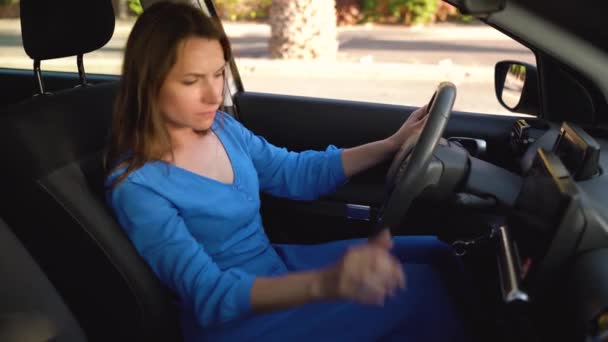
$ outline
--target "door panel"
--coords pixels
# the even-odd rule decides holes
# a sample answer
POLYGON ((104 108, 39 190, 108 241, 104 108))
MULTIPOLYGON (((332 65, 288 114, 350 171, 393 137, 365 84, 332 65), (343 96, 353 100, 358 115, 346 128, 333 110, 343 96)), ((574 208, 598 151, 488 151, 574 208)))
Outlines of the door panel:
MULTIPOLYGON (((243 92, 236 95, 235 100, 241 122, 254 132, 264 137, 271 143, 296 151, 311 149, 321 150, 331 143, 339 147, 350 147, 384 138, 395 132, 415 108, 402 106, 266 94, 260 93, 243 92)), ((335 193, 312 203, 300 203, 263 195, 262 209, 265 225, 272 240, 283 241, 313 242, 365 235, 371 228, 374 210, 381 204, 384 194, 384 176, 388 169, 389 161, 352 178, 349 182, 335 193), (371 207, 371 221, 347 219, 348 210, 346 204, 366 205, 371 207), (301 228, 308 232, 301 234, 301 228)), ((454 112, 446 130, 445 137, 457 136, 484 139, 488 144, 487 160, 513 170, 516 164, 508 143, 511 126, 517 117, 454 112)))
MULTIPOLYGON (((263 136, 272 143, 296 151, 311 149, 324 149, 329 143, 341 147, 350 147, 385 138, 397 130, 415 108, 402 106, 288 96, 244 92, 237 95, 236 100, 240 121, 255 133, 263 136)), ((517 117, 454 112, 443 136, 450 137, 458 136, 485 139, 488 145, 487 160, 509 169, 513 168, 513 160, 509 143, 510 128, 517 117)), ((379 184, 387 165, 355 177, 354 183, 379 184)))

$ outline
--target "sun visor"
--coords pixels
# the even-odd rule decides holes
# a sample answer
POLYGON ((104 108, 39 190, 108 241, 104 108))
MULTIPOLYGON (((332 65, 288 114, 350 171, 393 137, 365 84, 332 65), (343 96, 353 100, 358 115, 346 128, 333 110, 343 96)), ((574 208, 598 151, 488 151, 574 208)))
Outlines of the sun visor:
POLYGON ((23 44, 25 51, 29 57, 35 60, 43 60, 73 56, 90 52, 100 48, 108 42, 113 34, 115 23, 114 11, 110 0, 63 0, 59 1, 29 0, 20 0, 20 8, 21 24, 23 44))

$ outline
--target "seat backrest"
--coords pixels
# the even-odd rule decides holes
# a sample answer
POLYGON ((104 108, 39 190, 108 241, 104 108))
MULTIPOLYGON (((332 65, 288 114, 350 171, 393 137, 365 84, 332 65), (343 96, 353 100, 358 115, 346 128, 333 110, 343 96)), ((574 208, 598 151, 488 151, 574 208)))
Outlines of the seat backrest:
POLYGON ((6 342, 33 341, 82 342, 86 340, 85 336, 75 319, 47 278, 8 227, 0 219, 0 341, 6 342))
MULTIPOLYGON (((39 97, 0 110, 0 141, 4 147, 5 163, 0 170, 0 182, 3 190, 0 196, 0 212, 48 276, 78 319, 90 341, 180 341, 178 318, 169 293, 139 255, 105 205, 103 194, 103 171, 101 159, 108 135, 114 98, 118 83, 113 82, 98 85, 79 87, 39 97)), ((35 11, 32 6, 23 15, 52 17, 63 25, 71 19, 63 11, 62 2, 74 6, 74 0, 52 1, 57 10, 35 11)), ((30 49, 44 56, 44 44, 37 41, 49 35, 48 26, 29 28, 30 44, 41 44, 37 49, 30 49), (34 33, 44 29, 44 34, 37 40, 34 33)), ((111 6, 111 0, 89 0, 86 4, 96 2, 111 6)), ((107 15, 107 10, 99 10, 85 15, 107 15)), ((27 6, 46 2, 22 0, 27 6)), ((36 27, 36 21, 29 18, 28 24, 36 27)), ((66 54, 76 52, 71 44, 66 54)), ((92 40, 100 39, 91 29, 92 40)), ((62 53, 54 51, 53 56, 58 57, 62 53)))

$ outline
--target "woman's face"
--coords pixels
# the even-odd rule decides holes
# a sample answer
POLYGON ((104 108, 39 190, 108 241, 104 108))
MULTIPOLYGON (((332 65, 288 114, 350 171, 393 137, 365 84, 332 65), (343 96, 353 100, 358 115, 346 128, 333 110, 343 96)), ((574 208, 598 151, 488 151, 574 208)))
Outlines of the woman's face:
POLYGON ((159 100, 159 106, 169 132, 186 131, 206 131, 210 128, 215 118, 215 114, 223 100, 224 74, 225 61, 222 48, 219 41, 196 37, 192 37, 184 40, 178 49, 176 62, 170 70, 160 89, 159 100))

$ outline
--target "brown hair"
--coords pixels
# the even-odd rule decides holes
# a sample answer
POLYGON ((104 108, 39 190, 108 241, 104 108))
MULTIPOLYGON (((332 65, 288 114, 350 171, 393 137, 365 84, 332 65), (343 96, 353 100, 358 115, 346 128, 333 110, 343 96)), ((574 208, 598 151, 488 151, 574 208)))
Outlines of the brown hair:
POLYGON ((110 141, 110 145, 104 159, 104 167, 108 176, 116 170, 126 166, 126 170, 113 182, 113 186, 118 185, 132 172, 140 168, 149 161, 161 160, 163 156, 172 152, 171 140, 162 119, 157 100, 162 85, 170 70, 176 62, 179 45, 188 37, 197 37, 218 40, 222 48, 225 62, 231 59, 230 45, 227 37, 216 20, 208 17, 200 10, 186 3, 159 2, 146 9, 137 20, 129 36, 125 50, 121 81, 115 103, 110 141))

